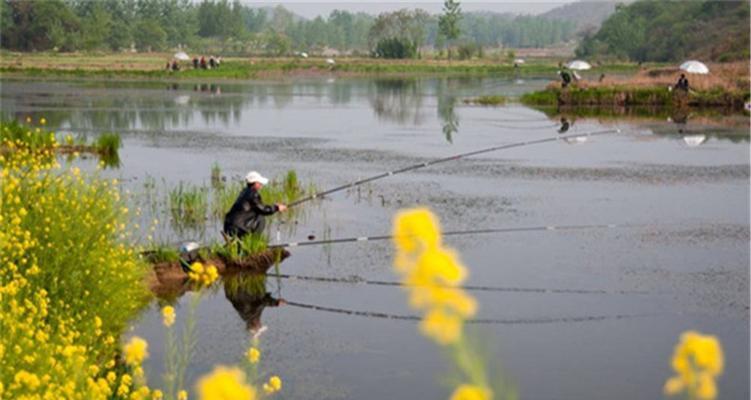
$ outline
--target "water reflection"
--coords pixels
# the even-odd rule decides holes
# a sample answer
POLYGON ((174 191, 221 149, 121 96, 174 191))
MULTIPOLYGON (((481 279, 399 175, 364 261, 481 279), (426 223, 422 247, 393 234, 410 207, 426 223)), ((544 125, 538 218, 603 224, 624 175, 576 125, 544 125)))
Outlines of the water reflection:
POLYGON ((246 273, 239 273, 235 274, 227 275, 223 278, 223 284, 225 296, 237 312, 241 319, 245 322, 247 331, 252 334, 254 338, 260 336, 267 328, 262 322, 261 317, 266 307, 276 307, 286 304, 285 299, 273 297, 271 293, 266 290, 266 275, 246 273))
POLYGON ((423 97, 420 90, 422 81, 415 78, 408 79, 394 78, 387 79, 377 79, 373 81, 374 92, 369 97, 370 104, 377 116, 381 119, 396 122, 403 124, 411 123, 417 125, 422 123, 424 117, 421 114, 421 108, 423 97))

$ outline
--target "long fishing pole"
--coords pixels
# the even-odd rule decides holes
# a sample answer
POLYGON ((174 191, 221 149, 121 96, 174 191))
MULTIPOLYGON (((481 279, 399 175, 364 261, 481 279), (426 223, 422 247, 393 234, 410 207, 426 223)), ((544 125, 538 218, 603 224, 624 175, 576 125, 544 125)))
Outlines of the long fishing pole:
MULTIPOLYGON (((553 231, 564 231, 594 229, 610 229, 622 227, 633 227, 636 225, 596 224, 590 225, 554 225, 523 227, 501 228, 494 228, 467 230, 449 231, 441 233, 444 236, 454 236, 474 234, 507 233, 518 232, 553 231)), ((379 235, 375 236, 365 236, 341 238, 322 240, 313 240, 305 242, 291 242, 276 244, 271 244, 266 247, 271 248, 284 248, 331 244, 354 242, 358 242, 388 240, 394 238, 394 235, 379 235)))
POLYGON ((313 194, 297 200, 288 204, 287 207, 293 207, 312 200, 324 197, 330 194, 358 186, 370 182, 406 172, 450 161, 454 161, 472 156, 508 149, 569 139, 581 137, 587 137, 615 133, 619 133, 620 129, 605 130, 579 134, 563 135, 541 139, 518 142, 472 151, 404 167, 396 170, 383 173, 349 183, 318 193, 313 194))
MULTIPOLYGON (((463 285, 454 287, 456 288, 468 291, 493 292, 527 293, 544 294, 583 294, 590 295, 594 294, 603 295, 659 295, 656 293, 641 291, 621 290, 611 291, 599 289, 563 289, 549 288, 527 287, 504 287, 481 285, 463 285)), ((356 276, 352 277, 339 278, 335 277, 267 273, 266 275, 269 277, 310 282, 335 283, 339 283, 353 285, 367 285, 393 287, 414 287, 416 286, 397 281, 377 280, 364 279, 356 276)))
MULTIPOLYGON (((488 318, 470 319, 464 322, 474 324, 526 325, 531 324, 573 323, 588 322, 597 322, 607 320, 616 320, 632 318, 660 316, 656 313, 650 314, 630 314, 582 316, 564 317, 517 318, 503 319, 492 319, 488 318)), ((408 315, 356 310, 343 308, 322 306, 285 300, 286 305, 318 311, 379 319, 401 320, 414 321, 421 321, 422 317, 418 315, 408 315)))

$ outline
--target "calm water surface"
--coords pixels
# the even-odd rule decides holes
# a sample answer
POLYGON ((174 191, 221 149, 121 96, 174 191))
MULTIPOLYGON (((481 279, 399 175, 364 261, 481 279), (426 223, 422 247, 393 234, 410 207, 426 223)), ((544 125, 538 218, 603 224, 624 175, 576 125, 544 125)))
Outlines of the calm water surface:
MULTIPOLYGON (((305 206, 298 219, 271 227, 273 241, 388 234, 396 210, 422 204, 437 212, 446 230, 566 224, 635 224, 617 229, 502 234, 446 238, 470 269, 469 284, 498 287, 505 290, 473 292, 481 305, 478 317, 494 323, 471 325, 494 363, 517 388, 522 399, 657 399, 670 372, 669 360, 680 332, 691 328, 718 335, 726 353, 726 372, 719 382, 722 399, 749 398, 749 153, 747 116, 689 116, 685 124, 682 117, 639 117, 576 119, 569 132, 582 133, 619 127, 622 133, 569 143, 564 141, 497 152, 397 176, 305 206)), ((295 168, 302 179, 323 189, 418 162, 502 144, 556 136, 559 116, 512 104, 500 108, 465 105, 463 99, 483 94, 517 95, 546 85, 546 79, 317 79, 238 83, 70 82, 2 81, 2 114, 6 117, 45 116, 56 130, 93 137, 109 130, 123 134, 122 167, 105 173, 123 179, 135 202, 144 209, 143 227, 155 216, 162 220, 155 235, 164 242, 218 240, 218 222, 212 219, 205 227, 178 229, 159 211, 167 190, 181 182, 209 185, 211 165, 217 163, 229 180, 236 180, 251 168, 273 177, 295 168)), ((418 334, 415 322, 357 316, 291 306, 264 309, 261 320, 269 328, 261 337, 264 370, 281 375, 285 382, 282 398, 380 399, 385 398, 446 398, 450 389, 440 383, 448 371, 440 350, 418 334)), ((391 269, 392 249, 387 241, 293 249, 281 272, 297 275, 348 278, 350 284, 268 279, 267 292, 296 303, 349 310, 412 315, 399 288, 358 283, 362 280, 395 280, 391 269)), ((226 291, 221 284, 199 305, 198 346, 189 374, 191 381, 217 364, 239 363, 250 339, 243 313, 234 307, 253 296, 226 291)), ((160 381, 164 331, 155 305, 135 321, 134 333, 148 339, 152 355, 147 364, 152 384, 160 381)), ((178 302, 178 321, 187 308, 187 297, 178 302)))

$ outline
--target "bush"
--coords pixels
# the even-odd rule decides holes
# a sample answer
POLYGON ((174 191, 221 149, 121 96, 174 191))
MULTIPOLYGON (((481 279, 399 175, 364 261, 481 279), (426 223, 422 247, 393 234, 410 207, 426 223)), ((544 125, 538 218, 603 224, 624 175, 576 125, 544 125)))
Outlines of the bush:
POLYGON ((390 38, 386 39, 383 39, 378 42, 374 51, 373 56, 376 57, 390 59, 400 59, 415 58, 417 54, 417 50, 414 44, 407 39, 399 38, 390 38))

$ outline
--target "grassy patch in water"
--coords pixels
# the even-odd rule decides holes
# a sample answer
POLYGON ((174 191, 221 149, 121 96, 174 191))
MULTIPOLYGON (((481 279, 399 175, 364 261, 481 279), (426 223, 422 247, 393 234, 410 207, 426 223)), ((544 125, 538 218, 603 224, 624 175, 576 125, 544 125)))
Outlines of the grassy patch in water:
POLYGON ((508 98, 504 96, 500 95, 490 95, 486 96, 482 96, 475 98, 471 98, 463 100, 465 104, 475 104, 485 106, 493 106, 506 104, 508 102, 508 98))
POLYGON ((181 182, 168 192, 168 199, 169 211, 173 221, 179 226, 188 227, 195 227, 205 223, 209 206, 208 197, 208 189, 203 187, 188 184, 181 182))

